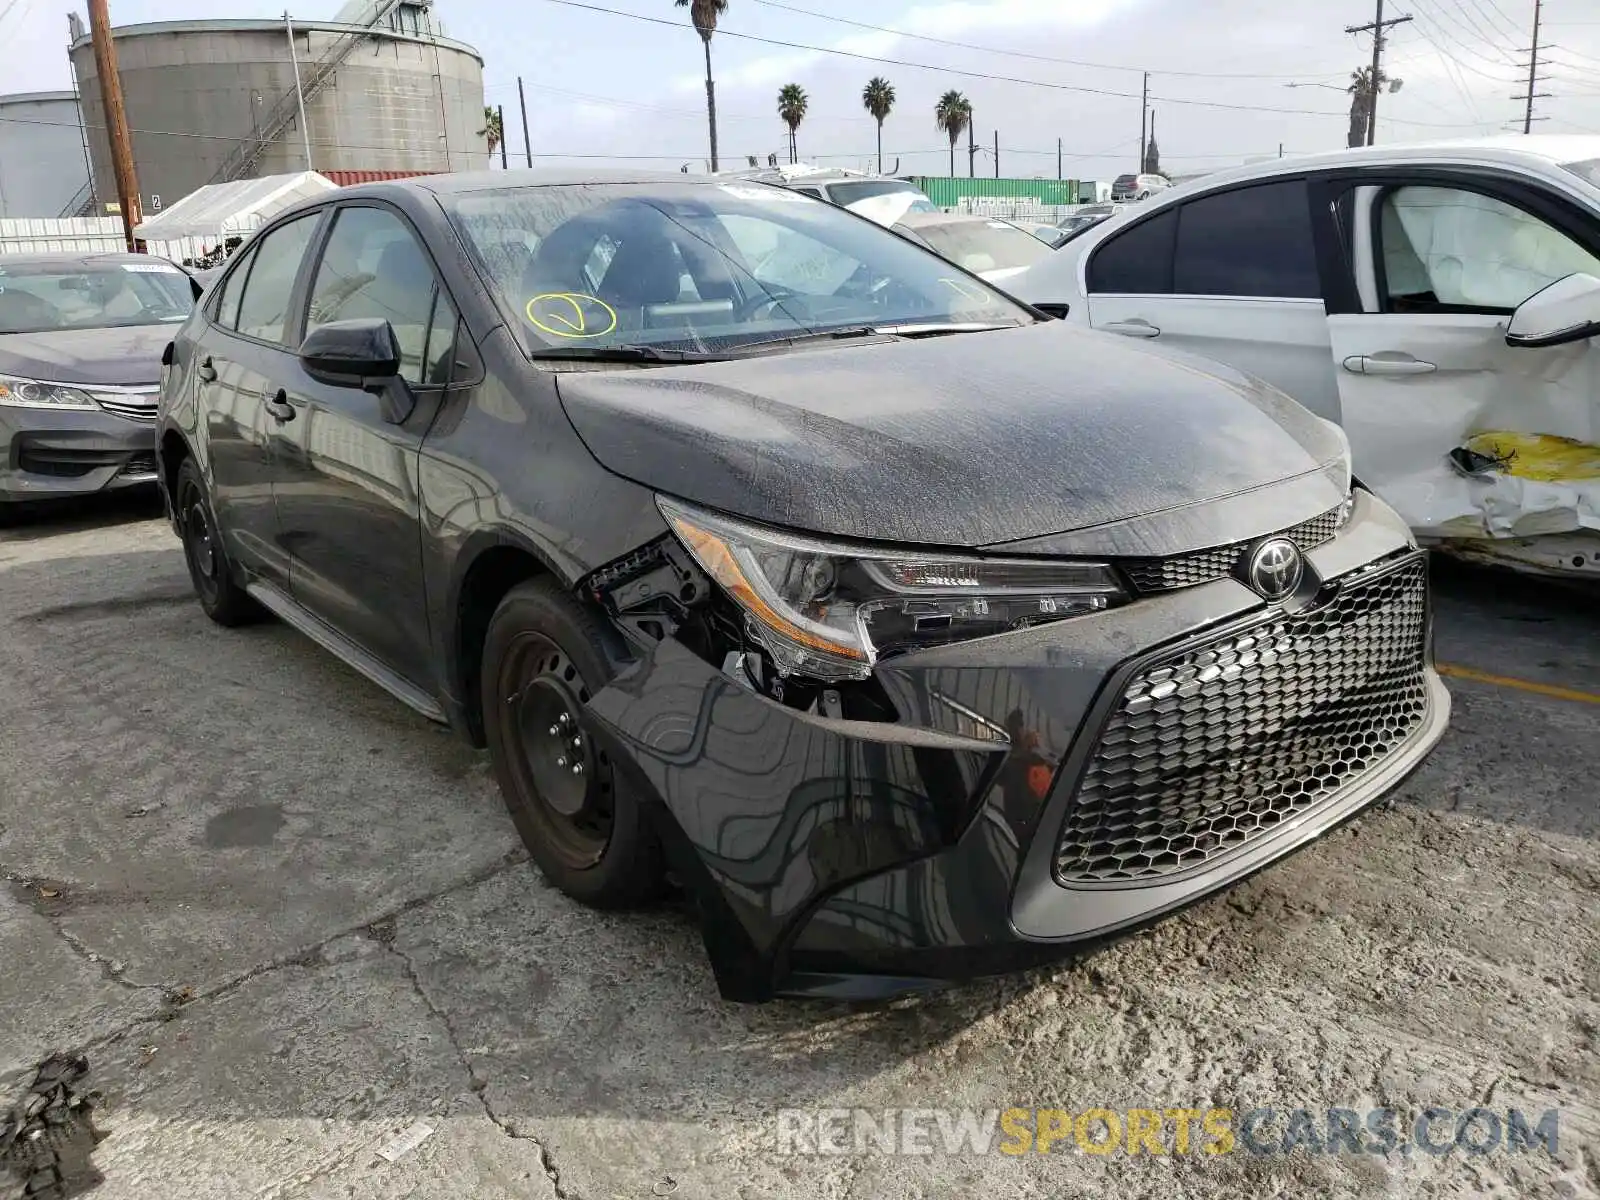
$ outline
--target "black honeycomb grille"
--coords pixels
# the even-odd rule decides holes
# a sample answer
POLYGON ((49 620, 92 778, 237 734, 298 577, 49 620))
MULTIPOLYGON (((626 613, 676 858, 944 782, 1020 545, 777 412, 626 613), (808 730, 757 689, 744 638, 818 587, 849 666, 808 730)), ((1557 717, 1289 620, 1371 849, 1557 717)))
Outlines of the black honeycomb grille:
MULTIPOLYGON (((1208 582, 1227 576, 1234 568, 1251 542, 1238 542, 1188 554, 1164 558, 1130 559, 1121 563, 1136 588, 1143 593, 1175 590, 1208 582)), ((1282 536, 1290 538, 1305 552, 1331 539, 1337 531, 1340 511, 1336 508, 1283 532, 1282 536)))
POLYGON ((1203 866, 1328 800, 1397 750, 1425 719, 1429 703, 1426 681, 1426 569, 1420 554, 1344 586, 1313 610, 1276 616, 1262 625, 1183 650, 1140 671, 1128 684, 1103 730, 1069 809, 1058 847, 1056 875, 1062 883, 1127 883, 1167 877, 1203 866))

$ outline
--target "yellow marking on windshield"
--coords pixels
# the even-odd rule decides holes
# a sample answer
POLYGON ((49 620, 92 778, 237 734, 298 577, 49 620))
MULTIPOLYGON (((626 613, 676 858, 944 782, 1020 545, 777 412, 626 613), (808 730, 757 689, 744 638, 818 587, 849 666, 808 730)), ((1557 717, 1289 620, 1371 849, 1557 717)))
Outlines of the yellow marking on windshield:
POLYGON ((618 315, 612 307, 595 296, 578 293, 546 293, 532 297, 525 306, 525 314, 532 325, 551 336, 566 339, 585 339, 606 336, 618 327, 618 315))

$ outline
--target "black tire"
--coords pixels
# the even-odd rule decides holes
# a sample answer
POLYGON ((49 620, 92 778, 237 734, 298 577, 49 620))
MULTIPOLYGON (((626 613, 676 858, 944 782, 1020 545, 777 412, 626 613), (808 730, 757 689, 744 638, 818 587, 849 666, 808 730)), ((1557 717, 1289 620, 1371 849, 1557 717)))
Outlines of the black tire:
POLYGON ((488 626, 481 664, 481 704, 487 742, 501 792, 521 838, 547 878, 570 897, 595 908, 631 908, 658 897, 665 876, 659 842, 642 811, 640 800, 588 729, 587 700, 613 676, 607 649, 616 645, 616 633, 549 579, 521 583, 503 598, 488 626))
POLYGON ((186 562, 197 597, 204 612, 217 624, 227 627, 239 626, 259 619, 263 614, 261 608, 236 582, 218 531, 211 503, 198 467, 192 458, 185 458, 179 468, 174 493, 174 505, 186 562))

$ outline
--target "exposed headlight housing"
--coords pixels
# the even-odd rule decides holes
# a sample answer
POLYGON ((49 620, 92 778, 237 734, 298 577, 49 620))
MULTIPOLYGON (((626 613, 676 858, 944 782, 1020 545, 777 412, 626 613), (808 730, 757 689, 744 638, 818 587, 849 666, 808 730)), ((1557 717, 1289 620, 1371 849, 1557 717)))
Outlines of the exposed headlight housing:
POLYGON ((77 388, 0 374, 0 406, 37 409, 94 409, 99 407, 88 393, 77 388))
POLYGON ((664 497, 657 503, 679 541, 744 613, 748 631, 769 654, 780 676, 801 675, 824 681, 866 678, 880 656, 971 639, 1102 611, 1129 599, 1107 563, 965 556, 845 544, 782 532, 713 514, 664 497))

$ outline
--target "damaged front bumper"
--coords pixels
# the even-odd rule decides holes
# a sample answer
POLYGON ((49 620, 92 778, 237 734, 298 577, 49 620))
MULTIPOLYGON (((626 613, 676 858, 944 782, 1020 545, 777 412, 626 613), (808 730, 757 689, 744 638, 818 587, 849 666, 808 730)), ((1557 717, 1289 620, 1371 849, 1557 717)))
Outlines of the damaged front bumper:
POLYGON ((751 1001, 784 994, 866 997, 1030 965, 1125 932, 1260 869, 1359 810, 1416 766, 1445 730, 1450 702, 1432 666, 1425 565, 1398 516, 1361 492, 1345 530, 1306 555, 1322 586, 1294 607, 1270 606, 1231 577, 1154 596, 1106 612, 880 661, 874 674, 898 715, 897 721, 844 720, 783 706, 668 636, 590 702, 595 727, 617 763, 652 800, 674 867, 701 902, 708 950, 724 996, 751 1001))

